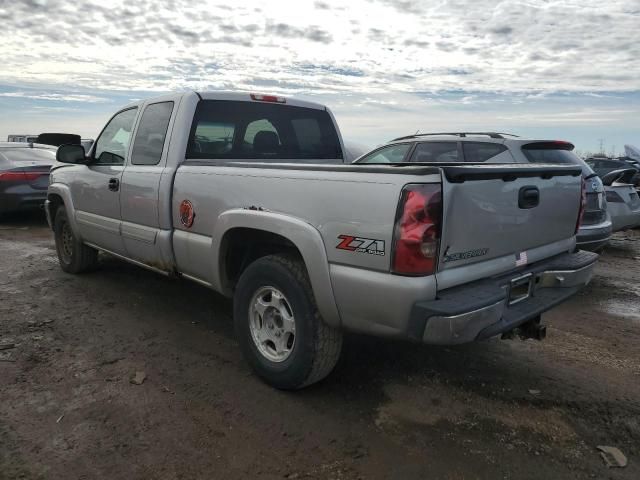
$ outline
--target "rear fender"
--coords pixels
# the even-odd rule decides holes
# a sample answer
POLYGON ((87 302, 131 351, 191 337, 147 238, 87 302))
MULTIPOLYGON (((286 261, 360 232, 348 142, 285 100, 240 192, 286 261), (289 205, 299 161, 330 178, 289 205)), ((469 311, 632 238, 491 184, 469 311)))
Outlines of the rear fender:
POLYGON ((267 231, 281 236, 292 242, 300 252, 306 267, 315 299, 320 313, 327 324, 338 328, 341 322, 335 300, 330 278, 329 265, 323 240, 319 232, 316 228, 300 219, 279 213, 244 209, 234 209, 221 214, 217 219, 212 237, 212 252, 215 263, 213 270, 212 286, 219 291, 223 290, 222 274, 224 266, 221 249, 223 239, 227 232, 235 228, 246 228, 267 231))

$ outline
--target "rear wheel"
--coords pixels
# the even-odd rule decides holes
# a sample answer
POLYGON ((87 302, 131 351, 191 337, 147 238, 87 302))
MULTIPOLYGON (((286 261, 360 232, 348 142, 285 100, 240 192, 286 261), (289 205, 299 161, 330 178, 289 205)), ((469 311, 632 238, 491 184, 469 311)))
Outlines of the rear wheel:
POLYGON ((93 248, 87 246, 77 239, 68 220, 67 214, 64 206, 60 206, 56 213, 54 224, 54 233, 56 248, 60 265, 63 271, 70 273, 83 273, 94 269, 97 265, 98 251, 93 248))
POLYGON ((324 323, 317 309, 304 264, 298 258, 288 255, 271 255, 256 260, 243 273, 238 283, 234 298, 234 319, 237 335, 245 357, 257 374, 270 385, 283 389, 298 389, 316 382, 328 375, 334 367, 340 355, 342 344, 342 333, 324 323))

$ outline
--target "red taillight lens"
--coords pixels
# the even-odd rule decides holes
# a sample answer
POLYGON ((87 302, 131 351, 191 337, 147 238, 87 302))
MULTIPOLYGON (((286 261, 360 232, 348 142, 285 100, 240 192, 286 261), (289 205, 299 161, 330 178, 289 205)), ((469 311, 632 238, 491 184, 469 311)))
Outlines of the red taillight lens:
POLYGON ((581 201, 577 220, 574 234, 577 234, 582 223, 587 201, 586 198, 586 192, 585 181, 582 177, 581 188, 581 201))
POLYGON ((0 181, 4 182, 27 181, 31 181, 35 180, 44 175, 49 175, 49 172, 35 172, 13 171, 6 172, 0 172, 0 181))
POLYGON ((434 184, 426 184, 422 185, 408 185, 403 191, 401 198, 400 211, 395 227, 395 236, 394 253, 392 269, 393 273, 405 275, 429 275, 435 273, 438 255, 441 230, 442 207, 441 186, 434 184))
POLYGON ((19 181, 23 181, 25 180, 25 176, 24 172, 20 171, 14 172, 8 171, 10 172, 0 172, 0 181, 7 182, 19 181))
POLYGON ((49 172, 25 172, 24 175, 24 179, 28 181, 31 181, 36 180, 42 176, 49 175, 49 172))

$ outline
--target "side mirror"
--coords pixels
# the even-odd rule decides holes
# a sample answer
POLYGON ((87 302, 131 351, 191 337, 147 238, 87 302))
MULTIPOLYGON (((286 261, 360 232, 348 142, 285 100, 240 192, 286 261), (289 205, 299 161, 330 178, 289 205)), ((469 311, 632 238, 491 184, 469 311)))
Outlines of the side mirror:
POLYGON ((65 144, 58 147, 56 154, 56 161, 63 163, 78 164, 82 164, 86 162, 86 155, 84 147, 81 145, 69 144, 65 144))

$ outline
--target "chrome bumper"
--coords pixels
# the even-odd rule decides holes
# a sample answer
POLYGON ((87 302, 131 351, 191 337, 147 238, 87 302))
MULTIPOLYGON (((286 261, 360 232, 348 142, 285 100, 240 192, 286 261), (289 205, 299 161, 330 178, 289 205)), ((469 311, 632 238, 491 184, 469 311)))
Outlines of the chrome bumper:
POLYGON ((458 287, 439 293, 439 300, 416 303, 412 309, 409 336, 424 343, 446 345, 465 343, 494 336, 511 330, 546 311, 574 295, 590 281, 598 254, 581 251, 571 254, 564 254, 551 260, 532 265, 525 269, 511 274, 458 287), (512 281, 520 279, 528 275, 530 282, 524 296, 520 291, 516 296, 511 290, 512 281), (421 339, 416 335, 421 330, 421 339))

